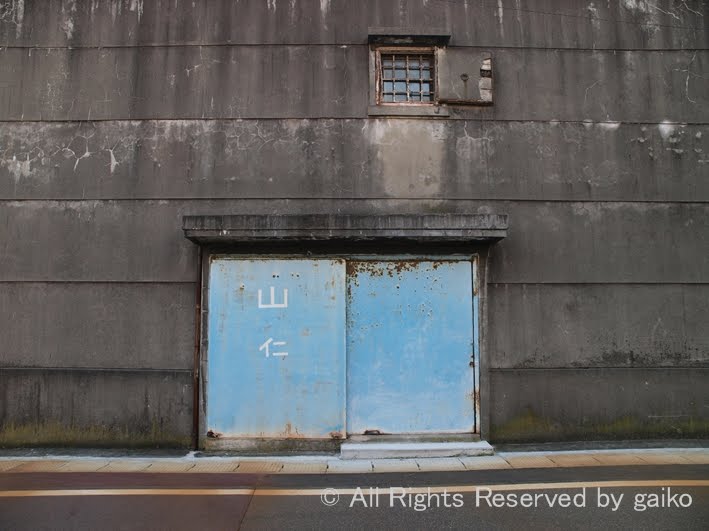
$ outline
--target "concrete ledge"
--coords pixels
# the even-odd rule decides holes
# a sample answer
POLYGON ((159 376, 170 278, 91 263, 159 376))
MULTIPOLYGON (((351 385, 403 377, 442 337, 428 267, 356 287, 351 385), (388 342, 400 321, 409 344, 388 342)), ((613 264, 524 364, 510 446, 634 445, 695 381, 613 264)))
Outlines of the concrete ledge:
POLYGON ((443 46, 447 45, 451 37, 451 28, 411 27, 368 27, 368 44, 391 45, 432 45, 443 46))
POLYGON ((341 447, 341 459, 372 459, 395 458, 414 458, 472 456, 492 455, 494 451, 491 445, 485 441, 475 442, 429 442, 397 443, 393 442, 385 443, 343 443, 341 447))
POLYGON ((183 230, 186 237, 197 244, 214 243, 296 240, 387 240, 396 239, 426 241, 496 241, 506 236, 508 224, 507 215, 494 214, 391 215, 328 215, 211 215, 183 217, 183 230))
POLYGON ((432 105, 412 105, 382 104, 380 105, 372 105, 368 106, 368 116, 382 116, 387 117, 396 116, 415 117, 419 116, 432 117, 450 117, 449 109, 444 105, 430 104, 432 105))

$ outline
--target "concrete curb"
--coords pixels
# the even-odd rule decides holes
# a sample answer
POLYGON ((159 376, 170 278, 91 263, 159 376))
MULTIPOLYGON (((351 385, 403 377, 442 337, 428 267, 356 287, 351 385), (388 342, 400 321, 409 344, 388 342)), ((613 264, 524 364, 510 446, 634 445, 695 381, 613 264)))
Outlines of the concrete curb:
POLYGON ((682 449, 603 450, 589 451, 525 452, 501 452, 495 455, 446 457, 367 459, 342 459, 332 456, 319 456, 215 457, 196 457, 191 454, 178 458, 117 457, 113 458, 85 456, 5 457, 0 457, 0 473, 67 473, 71 472, 94 473, 138 472, 143 473, 236 473, 265 474, 338 474, 453 471, 509 469, 558 468, 660 465, 698 465, 709 464, 709 449, 701 448, 682 449))

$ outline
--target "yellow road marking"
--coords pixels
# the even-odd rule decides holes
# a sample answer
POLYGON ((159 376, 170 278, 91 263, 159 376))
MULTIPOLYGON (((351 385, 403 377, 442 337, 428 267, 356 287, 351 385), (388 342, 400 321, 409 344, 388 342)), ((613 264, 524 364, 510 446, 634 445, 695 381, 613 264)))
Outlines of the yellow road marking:
MULTIPOLYGON (((541 483, 497 484, 463 485, 440 486, 406 487, 406 493, 441 493, 446 492, 459 493, 474 492, 478 489, 483 488, 499 491, 553 490, 560 489, 576 489, 584 487, 590 488, 599 487, 672 487, 676 486, 691 487, 709 486, 709 480, 620 480, 616 481, 574 482, 541 483)), ((280 496, 321 495, 325 487, 321 489, 270 489, 256 490, 254 496, 280 496)), ((355 488, 333 488, 341 495, 352 495, 359 491, 355 488)), ((390 487, 380 487, 380 492, 384 493, 388 491, 390 487)), ((361 487, 362 491, 370 487, 361 487)), ((397 490, 403 487, 397 486, 397 490)))
POLYGON ((169 489, 147 488, 138 488, 134 489, 63 489, 41 490, 26 490, 0 491, 0 498, 5 497, 28 497, 83 496, 159 496, 163 495, 176 496, 223 496, 252 495, 255 491, 252 489, 169 489))
MULTIPOLYGON (((87 496, 243 496, 247 495, 260 496, 320 496, 324 489, 333 487, 326 486, 322 488, 285 489, 253 489, 245 488, 227 489, 213 488, 175 489, 157 488, 113 489, 58 489, 36 490, 16 490, 0 491, 0 498, 19 497, 87 496)), ((709 487, 709 480, 671 480, 627 480, 576 482, 496 484, 406 487, 406 493, 441 493, 446 492, 459 493, 474 492, 478 489, 483 488, 495 491, 523 491, 592 488, 665 487, 709 487)), ((341 495, 351 495, 358 492, 358 488, 334 488, 341 495)), ((380 493, 389 492, 389 487, 380 487, 380 493)), ((362 491, 370 487, 361 487, 362 491)), ((399 493, 400 487, 395 487, 399 493)))

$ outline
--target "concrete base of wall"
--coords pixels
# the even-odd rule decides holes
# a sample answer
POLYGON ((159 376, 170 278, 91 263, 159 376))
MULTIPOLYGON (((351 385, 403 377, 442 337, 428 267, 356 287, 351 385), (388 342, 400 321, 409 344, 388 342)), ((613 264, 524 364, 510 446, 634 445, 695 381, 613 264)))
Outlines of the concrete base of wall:
POLYGON ((300 455, 330 453, 334 454, 338 451, 342 441, 338 439, 300 439, 296 438, 284 439, 252 438, 241 438, 222 437, 214 439, 208 437, 201 446, 210 454, 259 455, 257 454, 270 455, 285 454, 300 455))
POLYGON ((188 448, 191 443, 192 417, 192 373, 188 370, 92 369, 70 368, 0 368, 0 447, 41 447, 188 448))
POLYGON ((490 428, 487 436, 494 443, 518 443, 568 441, 692 438, 708 438, 709 432, 709 389, 709 367, 648 368, 640 367, 615 368, 536 369, 497 369, 490 371, 491 396, 490 401, 492 405, 490 428))
POLYGON ((339 450, 341 460, 364 459, 451 457, 476 456, 492 455, 494 451, 491 445, 474 434, 432 434, 430 435, 405 435, 351 436, 347 440, 325 439, 272 439, 250 438, 227 438, 207 439, 203 444, 204 451, 210 455, 279 455, 336 454, 339 450))

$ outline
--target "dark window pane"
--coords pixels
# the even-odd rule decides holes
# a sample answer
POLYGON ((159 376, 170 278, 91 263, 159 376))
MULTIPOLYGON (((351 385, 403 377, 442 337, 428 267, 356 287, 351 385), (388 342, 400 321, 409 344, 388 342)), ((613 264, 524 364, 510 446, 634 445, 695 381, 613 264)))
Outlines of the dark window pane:
POLYGON ((394 97, 393 94, 385 94, 383 97, 383 101, 386 102, 392 102, 394 101, 394 97))
POLYGON ((421 84, 417 82, 411 82, 409 85, 409 90, 412 92, 419 92, 421 89, 421 84))
POLYGON ((421 73, 421 78, 424 79, 430 79, 430 70, 423 70, 421 73))
POLYGON ((421 90, 424 92, 430 92, 431 90, 431 85, 432 84, 424 82, 426 83, 422 83, 421 88, 422 86, 421 90))
POLYGON ((386 79, 393 79, 393 70, 384 70, 383 73, 383 78, 386 79))
POLYGON ((406 79, 406 70, 397 70, 396 69, 395 74, 396 79, 406 79))
POLYGON ((391 82, 384 82, 383 87, 383 91, 386 92, 393 92, 393 88, 394 84, 391 82))
POLYGON ((391 68, 392 66, 392 59, 390 58, 386 59, 382 59, 382 66, 385 68, 391 68))
POLYGON ((407 101, 407 95, 405 94, 396 94, 395 98, 397 102, 403 102, 407 101))
POLYGON ((397 82, 393 85, 395 85, 395 90, 398 92, 406 92, 406 83, 404 82, 397 82))
POLYGON ((404 59, 397 59, 395 62, 395 67, 398 68, 406 68, 406 60, 404 59))
POLYGON ((429 101, 433 101, 433 94, 425 94, 422 96, 422 100, 427 102, 429 101))

